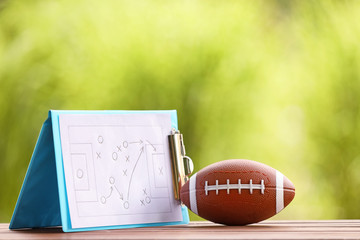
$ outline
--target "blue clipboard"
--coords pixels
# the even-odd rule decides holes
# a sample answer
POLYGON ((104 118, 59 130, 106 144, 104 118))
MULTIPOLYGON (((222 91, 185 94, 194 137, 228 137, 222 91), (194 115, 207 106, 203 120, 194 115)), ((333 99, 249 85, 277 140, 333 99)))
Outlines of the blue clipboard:
POLYGON ((11 229, 34 228, 61 226, 64 232, 70 232, 126 228, 156 226, 189 224, 189 216, 186 206, 181 207, 183 221, 124 225, 94 227, 78 228, 72 228, 66 188, 60 136, 59 117, 60 114, 108 114, 167 113, 171 115, 171 122, 172 128, 178 129, 176 110, 152 111, 122 111, 118 110, 104 111, 66 111, 50 110, 47 118, 42 127, 23 183, 9 227, 11 229))

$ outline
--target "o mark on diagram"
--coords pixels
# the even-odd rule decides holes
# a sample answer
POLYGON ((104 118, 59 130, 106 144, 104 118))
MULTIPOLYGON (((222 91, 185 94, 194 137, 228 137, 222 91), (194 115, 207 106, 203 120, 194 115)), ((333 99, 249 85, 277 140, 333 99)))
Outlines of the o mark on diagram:
POLYGON ((125 209, 128 209, 129 207, 129 202, 127 201, 125 201, 123 205, 125 209))
POLYGON ((100 135, 99 135, 97 140, 98 140, 99 143, 102 144, 104 140, 102 136, 100 135))
POLYGON ((77 169, 77 178, 81 179, 82 178, 84 174, 82 169, 77 169))
POLYGON ((128 147, 128 142, 126 141, 123 142, 123 147, 126 148, 128 147))
POLYGON ((106 199, 103 195, 100 199, 101 203, 104 204, 106 203, 106 199))
POLYGON ((115 162, 118 158, 118 154, 115 152, 113 152, 112 154, 112 158, 115 162))
POLYGON ((149 198, 148 195, 145 199, 145 201, 148 205, 151 201, 150 196, 149 198))
POLYGON ((115 183, 115 179, 112 177, 110 177, 109 180, 110 184, 114 184, 115 183))

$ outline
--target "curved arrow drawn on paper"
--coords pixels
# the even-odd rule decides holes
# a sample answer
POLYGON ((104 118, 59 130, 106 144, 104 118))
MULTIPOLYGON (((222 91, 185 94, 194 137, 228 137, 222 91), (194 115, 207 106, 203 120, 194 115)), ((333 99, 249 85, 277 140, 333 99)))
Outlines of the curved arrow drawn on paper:
POLYGON ((129 196, 130 188, 132 180, 133 175, 137 165, 141 156, 144 151, 144 147, 141 147, 140 152, 134 167, 130 177, 129 185, 128 190, 127 196, 127 200, 129 200, 129 196))

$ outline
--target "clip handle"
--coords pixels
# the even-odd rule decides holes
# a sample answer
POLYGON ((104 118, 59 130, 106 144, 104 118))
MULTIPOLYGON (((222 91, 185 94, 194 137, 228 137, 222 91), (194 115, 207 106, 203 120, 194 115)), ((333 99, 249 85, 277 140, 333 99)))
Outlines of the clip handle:
POLYGON ((180 190, 183 185, 188 181, 190 175, 193 171, 194 166, 192 161, 190 157, 186 156, 185 150, 185 146, 183 140, 183 136, 179 130, 172 129, 171 135, 169 135, 170 148, 172 165, 173 179, 173 183, 174 193, 175 199, 180 200, 180 190))

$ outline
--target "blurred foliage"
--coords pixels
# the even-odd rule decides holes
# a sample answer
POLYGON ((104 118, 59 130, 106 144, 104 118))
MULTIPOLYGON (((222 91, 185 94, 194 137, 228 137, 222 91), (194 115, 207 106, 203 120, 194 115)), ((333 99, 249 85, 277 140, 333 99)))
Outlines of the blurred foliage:
POLYGON ((292 204, 275 218, 282 219, 360 218, 360 117, 359 113, 360 93, 360 1, 212 1, 102 1, 84 0, 72 1, 15 0, 0 2, 0 218, 1 222, 9 222, 41 126, 50 109, 178 109, 179 127, 184 135, 188 154, 194 159, 196 170, 216 161, 234 158, 246 158, 266 163, 281 171, 292 180, 297 188, 297 195, 292 204))

